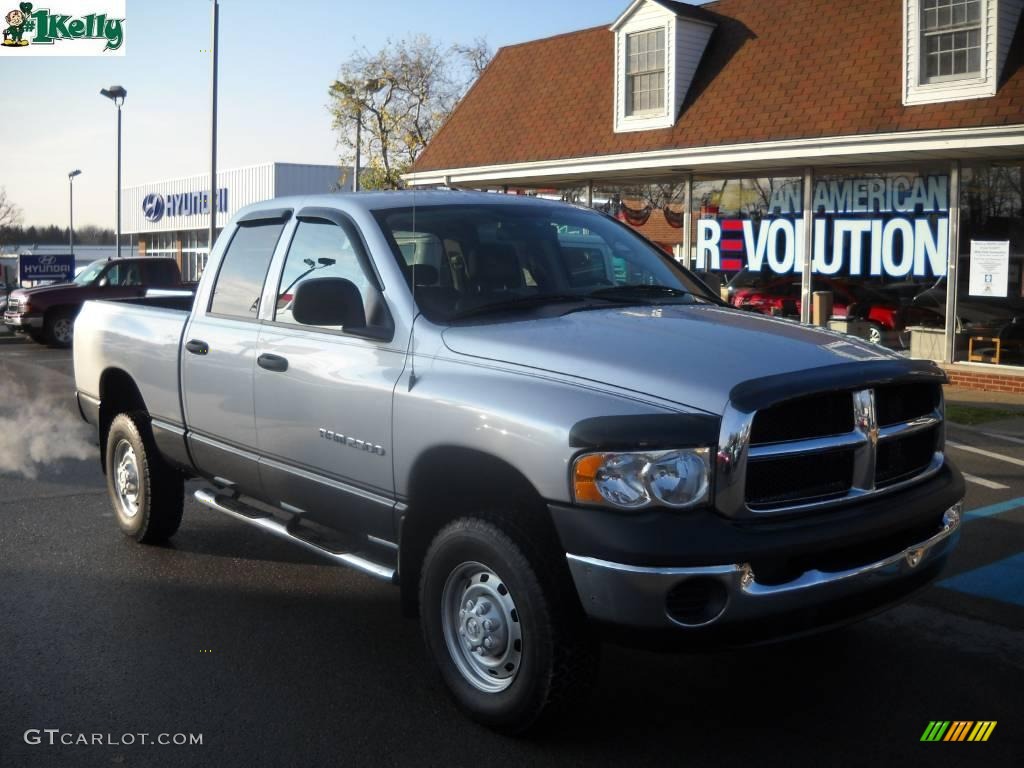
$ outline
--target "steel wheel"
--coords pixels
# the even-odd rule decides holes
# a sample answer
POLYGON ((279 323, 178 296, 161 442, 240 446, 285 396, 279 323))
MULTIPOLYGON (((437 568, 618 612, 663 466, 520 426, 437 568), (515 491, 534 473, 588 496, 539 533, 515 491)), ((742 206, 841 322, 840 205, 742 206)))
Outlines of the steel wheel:
POLYGON ((122 438, 116 445, 114 454, 115 482, 116 495, 122 512, 125 517, 130 519, 139 513, 139 480, 140 476, 136 454, 128 440, 122 438))
POLYGON ((67 346, 71 344, 73 339, 74 318, 66 315, 62 315, 55 318, 52 323, 50 330, 53 339, 58 345, 67 346))
POLYGON ((477 562, 464 562, 452 570, 444 585, 441 603, 443 634, 449 653, 460 674, 476 689, 486 693, 497 693, 507 689, 518 676, 522 658, 522 630, 513 598, 501 579, 487 567, 477 562))

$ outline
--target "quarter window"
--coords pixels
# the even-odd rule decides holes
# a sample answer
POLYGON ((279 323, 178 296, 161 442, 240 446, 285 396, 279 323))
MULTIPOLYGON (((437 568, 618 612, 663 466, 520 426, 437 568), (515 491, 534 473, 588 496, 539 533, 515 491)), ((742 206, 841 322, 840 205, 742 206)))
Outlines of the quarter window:
POLYGON ((665 109, 665 30, 663 28, 626 35, 626 95, 628 114, 632 115, 665 109))
POLYGON ((346 231, 333 223, 316 220, 305 220, 300 222, 292 240, 278 287, 275 314, 275 321, 288 324, 298 324, 292 316, 292 304, 296 290, 306 280, 325 277, 344 278, 354 283, 362 295, 365 307, 372 304, 371 285, 361 266, 351 239, 346 231))
POLYGON ((934 82, 980 75, 982 51, 981 40, 981 0, 922 0, 922 26, 923 74, 925 82, 934 82))
POLYGON ((271 259, 284 226, 283 222, 276 221, 272 223, 240 224, 226 251, 214 286, 210 309, 211 313, 255 320, 258 316, 260 298, 271 259))

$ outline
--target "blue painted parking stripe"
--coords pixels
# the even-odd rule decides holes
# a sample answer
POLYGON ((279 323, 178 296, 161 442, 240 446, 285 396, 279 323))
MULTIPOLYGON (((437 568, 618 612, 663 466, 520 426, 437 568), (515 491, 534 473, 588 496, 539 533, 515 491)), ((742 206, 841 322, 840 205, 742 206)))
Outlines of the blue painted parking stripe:
POLYGON ((937 586, 960 592, 1013 604, 1024 607, 1024 591, 1019 587, 1024 581, 1024 552, 1015 555, 952 577, 939 582, 937 586))
POLYGON ((966 520, 987 517, 999 514, 1019 508, 1024 507, 1024 497, 1020 497, 965 512, 964 516, 966 520))

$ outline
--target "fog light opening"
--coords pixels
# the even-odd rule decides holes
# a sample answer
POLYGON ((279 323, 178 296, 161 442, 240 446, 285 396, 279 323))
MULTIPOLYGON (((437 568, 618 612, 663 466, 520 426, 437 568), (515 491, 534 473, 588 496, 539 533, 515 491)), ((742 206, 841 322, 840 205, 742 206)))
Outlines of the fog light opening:
POLYGON ((699 627, 708 625, 714 622, 724 613, 728 599, 727 590, 720 580, 711 577, 699 576, 685 579, 676 584, 666 595, 666 612, 671 621, 686 627, 699 627))

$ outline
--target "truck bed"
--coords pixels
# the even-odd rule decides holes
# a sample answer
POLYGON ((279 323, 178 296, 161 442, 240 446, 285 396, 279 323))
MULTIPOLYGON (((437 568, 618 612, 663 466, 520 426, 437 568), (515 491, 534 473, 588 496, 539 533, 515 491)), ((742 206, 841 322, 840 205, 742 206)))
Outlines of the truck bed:
POLYGON ((128 374, 138 387, 151 417, 177 426, 183 423, 179 389, 179 346, 195 296, 183 294, 152 296, 143 298, 114 301, 87 301, 76 321, 73 353, 75 376, 79 393, 99 401, 101 392, 100 374, 116 360, 116 367, 128 374))

